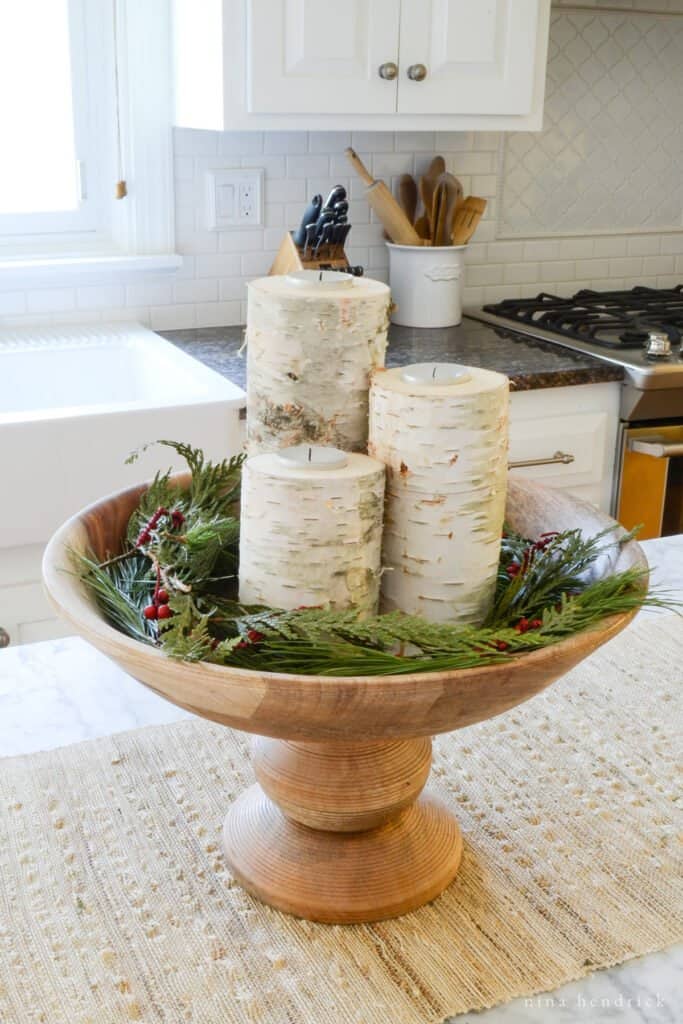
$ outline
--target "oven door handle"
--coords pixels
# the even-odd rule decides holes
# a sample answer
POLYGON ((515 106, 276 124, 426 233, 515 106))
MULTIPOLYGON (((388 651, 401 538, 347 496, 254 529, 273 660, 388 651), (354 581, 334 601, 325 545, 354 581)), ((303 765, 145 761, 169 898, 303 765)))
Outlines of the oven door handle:
POLYGON ((639 439, 634 439, 628 440, 628 449, 634 452, 656 458, 668 458, 678 456, 683 456, 683 442, 679 442, 665 443, 660 440, 643 438, 639 439))
POLYGON ((549 457, 508 462, 508 468, 513 469, 556 464, 569 464, 575 461, 575 456, 571 454, 560 451, 556 451, 553 456, 549 457))

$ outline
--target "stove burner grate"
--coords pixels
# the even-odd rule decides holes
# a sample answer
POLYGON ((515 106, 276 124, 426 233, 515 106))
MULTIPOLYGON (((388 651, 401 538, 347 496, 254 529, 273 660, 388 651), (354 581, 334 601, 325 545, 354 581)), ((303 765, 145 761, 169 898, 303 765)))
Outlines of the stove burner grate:
POLYGON ((556 334, 610 349, 626 349, 643 348, 652 329, 666 333, 673 344, 680 342, 683 331, 683 284, 667 289, 654 289, 643 286, 624 291, 599 292, 584 288, 568 299, 543 292, 534 298, 504 300, 498 303, 485 305, 483 310, 516 323, 539 327, 556 334))

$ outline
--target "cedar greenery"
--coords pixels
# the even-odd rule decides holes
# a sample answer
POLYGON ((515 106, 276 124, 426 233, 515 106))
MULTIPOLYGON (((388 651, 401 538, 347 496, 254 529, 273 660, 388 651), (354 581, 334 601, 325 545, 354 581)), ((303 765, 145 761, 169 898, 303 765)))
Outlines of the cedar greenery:
POLYGON ((494 603, 486 622, 480 628, 440 624, 398 612, 361 619, 357 612, 312 607, 291 611, 241 605, 236 599, 239 549, 239 496, 242 456, 212 464, 199 449, 171 441, 160 441, 184 458, 192 475, 190 487, 183 491, 173 483, 170 472, 156 475, 129 521, 124 550, 100 563, 88 556, 77 555, 78 570, 110 624, 135 639, 159 647, 172 658, 192 662, 203 661, 264 671, 335 676, 399 674, 467 668, 503 662, 516 655, 540 649, 596 624, 607 616, 667 602, 647 593, 647 573, 634 569, 599 577, 595 565, 632 537, 632 533, 615 536, 613 527, 587 540, 576 530, 546 534, 534 542, 508 529, 504 533, 494 603), (163 586, 171 613, 164 621, 147 620, 143 613, 152 600, 155 606, 163 586))

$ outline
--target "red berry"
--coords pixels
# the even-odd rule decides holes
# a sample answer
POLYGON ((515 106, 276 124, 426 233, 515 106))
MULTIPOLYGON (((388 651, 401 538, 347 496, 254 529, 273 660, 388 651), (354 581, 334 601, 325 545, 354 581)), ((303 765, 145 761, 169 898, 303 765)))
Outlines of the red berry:
POLYGON ((143 615, 145 619, 150 620, 156 620, 159 616, 159 611, 156 606, 152 604, 147 606, 143 610, 143 615))
POLYGON ((250 642, 255 644, 261 642, 264 638, 264 634, 261 633, 253 629, 249 629, 247 633, 247 637, 250 642))
POLYGON ((541 619, 532 619, 529 623, 529 629, 535 629, 540 628, 543 624, 541 619))
POLYGON ((159 589, 156 595, 156 600, 158 604, 163 605, 168 604, 169 598, 168 592, 164 589, 159 589))
POLYGON ((247 649, 250 645, 246 641, 242 640, 236 644, 235 649, 239 650, 240 649, 247 649))
POLYGON ((526 618, 522 617, 515 626, 516 631, 522 634, 527 632, 531 627, 530 621, 526 618))
POLYGON ((171 514, 172 524, 174 528, 180 528, 185 521, 185 517, 181 511, 177 509, 174 509, 171 514))
POLYGON ((511 577, 515 577, 519 574, 520 570, 520 565, 514 562, 506 567, 506 573, 511 577))
POLYGON ((167 604, 163 604, 158 607, 157 612, 157 618, 161 620, 170 618, 174 614, 170 608, 167 604))
POLYGON ((138 546, 149 543, 151 539, 151 534, 149 530, 145 528, 139 535, 137 539, 136 546, 138 546))
POLYGON ((495 646, 498 651, 506 651, 510 646, 508 642, 501 640, 495 641, 495 646))

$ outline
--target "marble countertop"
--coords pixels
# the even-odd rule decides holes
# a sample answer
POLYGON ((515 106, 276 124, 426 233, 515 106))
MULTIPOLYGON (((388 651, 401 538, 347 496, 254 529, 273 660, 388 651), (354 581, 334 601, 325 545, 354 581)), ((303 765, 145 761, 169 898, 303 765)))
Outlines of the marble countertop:
MULTIPOLYGON (((523 337, 465 317, 459 326, 448 328, 422 329, 391 325, 386 363, 390 367, 428 361, 453 361, 502 372, 510 377, 512 390, 516 391, 619 380, 623 379, 622 369, 581 353, 575 353, 556 345, 523 337)), ((244 341, 244 326, 220 327, 159 332, 165 338, 242 388, 246 388, 246 358, 240 351, 244 341)))
MULTIPOLYGON (((170 704, 122 672, 115 664, 78 637, 61 639, 0 650, 0 757, 53 748, 133 728, 176 721, 190 714, 170 704)), ((683 1019, 683 946, 678 946, 596 973, 551 992, 511 1002, 480 1013, 463 1015, 456 1020, 465 1024, 573 1024, 583 1021, 600 1024, 676 1024, 683 1019)), ((643 543, 652 571, 653 585, 683 599, 683 535, 643 543)), ((640 616, 674 613, 645 609, 640 616)), ((624 643, 627 632, 611 642, 624 643)), ((679 628, 678 621, 672 619, 672 628, 679 628)))

